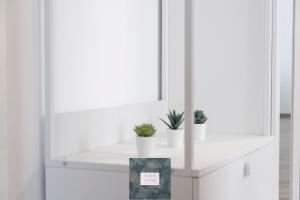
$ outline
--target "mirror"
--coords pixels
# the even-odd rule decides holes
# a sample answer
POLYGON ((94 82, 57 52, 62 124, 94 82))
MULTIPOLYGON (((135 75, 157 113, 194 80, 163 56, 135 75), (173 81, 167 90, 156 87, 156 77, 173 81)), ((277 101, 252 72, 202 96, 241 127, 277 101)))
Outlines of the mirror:
POLYGON ((52 82, 55 113, 59 113, 117 106, 162 100, 162 0, 148 0, 144 1, 136 0, 113 0, 109 1, 103 0, 76 1, 68 0, 54 0, 49 2, 49 22, 48 26, 49 32, 48 39, 49 67, 52 72, 52 82))

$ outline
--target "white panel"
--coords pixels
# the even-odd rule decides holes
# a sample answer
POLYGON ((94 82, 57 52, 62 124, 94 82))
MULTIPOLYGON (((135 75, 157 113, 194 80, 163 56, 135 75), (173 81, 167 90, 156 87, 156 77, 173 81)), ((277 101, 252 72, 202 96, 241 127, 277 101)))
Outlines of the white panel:
POLYGON ((195 199, 200 200, 272 200, 276 200, 276 184, 275 175, 276 171, 275 160, 275 151, 274 145, 269 145, 269 146, 240 159, 224 167, 219 169, 212 173, 198 179, 194 179, 195 193, 195 199))
MULTIPOLYGON (((103 171, 89 170, 67 169, 61 168, 49 168, 49 166, 46 170, 46 200, 65 200, 69 199, 76 200, 81 200, 85 199, 90 200, 97 200, 101 199, 106 200, 119 200, 128 199, 129 195, 129 179, 128 181, 129 174, 127 173, 107 172, 103 171)), ((172 200, 192 200, 192 178, 180 177, 172 176, 172 200)))
POLYGON ((243 160, 244 164, 245 162, 249 163, 249 176, 244 178, 243 183, 242 181, 243 187, 243 200, 275 200, 277 195, 276 193, 276 189, 278 182, 276 182, 276 169, 277 167, 275 161, 275 145, 271 145, 246 157, 243 160))
POLYGON ((172 176, 172 184, 171 188, 172 196, 171 195, 172 200, 193 200, 193 192, 192 187, 193 189, 192 177, 180 177, 172 176))
POLYGON ((0 199, 3 200, 8 200, 8 167, 7 152, 4 150, 0 150, 0 199))
POLYGON ((163 116, 167 110, 165 101, 159 101, 161 102, 145 103, 115 107, 91 110, 65 113, 56 114, 54 128, 51 134, 51 158, 68 154, 72 154, 106 145, 114 144, 119 142, 123 142, 133 138, 135 135, 133 129, 136 124, 143 123, 153 123, 159 131, 164 127, 159 118, 159 116, 163 116))
POLYGON ((0 52, 0 151, 4 149, 5 149, 6 139, 6 95, 6 67, 7 69, 6 62, 6 0, 0 0, 0 52))
POLYGON ((270 58, 270 0, 212 0, 208 1, 202 0, 193 0, 193 46, 193 80, 195 96, 195 108, 205 110, 208 115, 208 133, 238 133, 245 134, 249 133, 260 134, 264 132, 266 103, 268 103, 269 88, 270 58))
POLYGON ((293 100, 292 121, 293 125, 292 126, 292 155, 292 196, 291 200, 298 200, 300 197, 300 190, 299 192, 300 184, 299 180, 300 174, 300 168, 299 170, 300 162, 300 147, 299 143, 300 139, 300 86, 300 0, 295 0, 295 16, 294 49, 294 64, 293 69, 294 67, 293 82, 293 100))
POLYGON ((7 139, 6 116, 6 62, 6 0, 0 0, 0 199, 7 200, 8 198, 8 192, 7 188, 8 184, 7 169, 8 164, 7 161, 7 139))
POLYGON ((226 166, 218 170, 213 173, 199 179, 194 179, 194 183, 197 187, 195 193, 195 200, 244 200, 242 185, 243 177, 243 161, 239 160, 226 166))
POLYGON ((280 88, 281 94, 280 99, 281 97, 280 113, 291 113, 292 103, 292 84, 293 50, 293 13, 294 5, 293 7, 294 1, 292 0, 278 0, 278 15, 277 20, 278 18, 277 29, 277 34, 278 42, 277 40, 278 58, 278 65, 280 68, 280 75, 281 73, 280 81, 281 85, 280 88))
POLYGON ((53 74, 55 111, 60 112, 98 108, 142 102, 157 101, 159 92, 158 88, 159 78, 159 50, 159 0, 109 0, 51 0, 49 4, 49 67, 53 70, 53 74))
POLYGON ((44 139, 41 129, 41 117, 39 111, 39 97, 40 91, 39 74, 39 70, 41 66, 39 62, 39 26, 39 0, 9 0, 6 7, 7 11, 7 77, 7 153, 8 172, 7 174, 8 180, 8 195, 9 199, 35 200, 42 200, 44 195, 44 158, 43 143, 44 139))
POLYGON ((185 30, 184 23, 184 6, 185 0, 172 0, 168 2, 168 105, 170 109, 175 109, 179 111, 179 112, 184 111, 184 66, 185 68, 184 61, 184 34, 185 30))
POLYGON ((46 200, 88 200, 97 200, 101 199, 106 200, 117 200, 128 199, 129 195, 129 188, 128 173, 106 172, 102 171, 88 170, 66 169, 62 168, 46 168, 46 200))

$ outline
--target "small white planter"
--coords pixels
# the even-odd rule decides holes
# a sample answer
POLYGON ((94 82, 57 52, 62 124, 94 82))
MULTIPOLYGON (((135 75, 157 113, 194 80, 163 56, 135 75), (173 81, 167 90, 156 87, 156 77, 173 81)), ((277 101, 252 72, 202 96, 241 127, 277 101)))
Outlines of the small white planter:
POLYGON ((207 125, 205 124, 194 124, 194 129, 195 141, 198 143, 200 143, 204 141, 206 136, 206 129, 207 125))
POLYGON ((168 146, 172 148, 181 148, 183 145, 184 135, 184 131, 183 129, 179 129, 175 130, 168 129, 167 134, 168 134, 167 139, 168 137, 168 146))
POLYGON ((155 137, 141 137, 137 136, 136 139, 137 150, 138 156, 145 157, 150 157, 155 155, 155 144, 156 142, 155 137))

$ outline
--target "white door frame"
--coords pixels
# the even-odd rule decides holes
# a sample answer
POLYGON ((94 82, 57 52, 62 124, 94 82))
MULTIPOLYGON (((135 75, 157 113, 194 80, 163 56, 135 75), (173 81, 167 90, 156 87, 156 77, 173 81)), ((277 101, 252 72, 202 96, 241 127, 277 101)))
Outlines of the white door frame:
POLYGON ((294 52, 293 80, 293 88, 292 121, 292 139, 291 146, 292 150, 291 155, 291 164, 292 162, 291 171, 291 200, 299 200, 300 198, 299 192, 300 184, 300 174, 299 170, 300 170, 299 166, 300 162, 300 133, 299 135, 300 129, 300 0, 295 0, 294 13, 294 52))
POLYGON ((279 198, 279 177, 280 149, 280 68, 278 64, 278 60, 277 37, 277 28, 278 28, 277 24, 278 20, 277 19, 278 15, 277 14, 277 10, 278 0, 272 0, 272 55, 271 86, 272 89, 271 94, 271 135, 276 137, 275 138, 275 164, 274 162, 276 174, 275 175, 276 184, 275 193, 276 200, 280 199, 279 198))

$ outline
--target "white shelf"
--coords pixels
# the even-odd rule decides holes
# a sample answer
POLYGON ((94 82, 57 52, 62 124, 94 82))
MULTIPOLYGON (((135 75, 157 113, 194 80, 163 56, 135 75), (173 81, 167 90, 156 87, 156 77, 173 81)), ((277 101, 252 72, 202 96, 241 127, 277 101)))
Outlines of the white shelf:
MULTIPOLYGON (((274 137, 259 136, 251 135, 241 136, 237 135, 209 136, 204 143, 195 145, 195 155, 192 172, 193 176, 200 177, 213 171, 243 156, 247 155, 264 147, 274 142, 274 137)), ((128 172, 128 165, 129 163, 128 158, 132 158, 137 157, 135 142, 131 140, 131 142, 111 145, 88 151, 56 158, 46 164, 48 166, 57 167, 78 168, 98 170, 118 171, 123 172, 128 172)), ((156 158, 171 158, 172 168, 175 175, 184 175, 183 171, 184 165, 184 149, 168 148, 166 144, 166 138, 163 136, 157 138, 156 158)))

